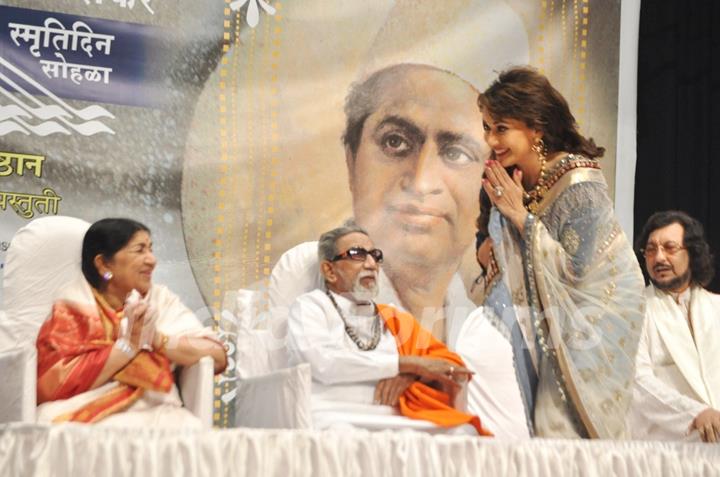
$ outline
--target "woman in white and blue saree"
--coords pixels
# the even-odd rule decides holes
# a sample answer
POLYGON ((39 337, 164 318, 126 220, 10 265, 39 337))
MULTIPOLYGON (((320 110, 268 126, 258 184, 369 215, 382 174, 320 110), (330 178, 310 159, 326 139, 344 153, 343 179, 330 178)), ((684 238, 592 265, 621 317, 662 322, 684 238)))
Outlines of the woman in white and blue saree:
POLYGON ((485 314, 498 325, 506 327, 513 347, 516 373, 533 434, 546 437, 578 437, 620 439, 628 436, 625 420, 632 395, 635 357, 644 314, 643 279, 635 254, 615 218, 605 181, 596 158, 605 151, 580 135, 567 103, 542 74, 523 66, 505 71, 479 98, 487 141, 493 151, 487 165, 483 187, 493 205, 489 227, 496 273, 486 286, 485 314))

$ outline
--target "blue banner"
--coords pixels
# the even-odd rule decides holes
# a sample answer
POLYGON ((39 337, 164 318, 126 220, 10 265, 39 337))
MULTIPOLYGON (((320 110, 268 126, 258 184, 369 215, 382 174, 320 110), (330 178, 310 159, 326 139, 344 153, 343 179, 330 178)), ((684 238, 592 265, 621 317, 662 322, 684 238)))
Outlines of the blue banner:
POLYGON ((0 6, 0 16, 3 20, 0 26, 0 89, 14 93, 42 94, 48 96, 48 91, 58 97, 136 106, 157 106, 162 104, 166 88, 162 87, 163 55, 160 49, 162 33, 160 28, 149 26, 46 11, 0 6))

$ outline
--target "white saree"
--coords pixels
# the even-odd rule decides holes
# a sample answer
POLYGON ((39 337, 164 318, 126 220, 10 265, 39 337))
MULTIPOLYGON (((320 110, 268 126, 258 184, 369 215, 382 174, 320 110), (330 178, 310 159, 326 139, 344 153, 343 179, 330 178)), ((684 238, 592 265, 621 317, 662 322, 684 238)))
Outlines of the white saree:
POLYGON ((502 282, 508 289, 510 303, 502 306, 513 311, 538 378, 531 405, 535 434, 544 437, 583 437, 618 439, 628 437, 625 420, 631 398, 638 341, 644 318, 643 278, 634 253, 615 218, 603 176, 596 161, 569 154, 548 172, 548 190, 539 204, 536 215, 529 214, 523 236, 505 219, 500 219, 503 225, 500 241, 494 240, 494 250, 502 282))
MULTIPOLYGON (((145 426, 182 427, 201 429, 202 422, 183 406, 177 387, 174 383, 169 393, 156 392, 148 390, 126 410, 111 415, 100 421, 97 425, 126 427, 145 426)), ((193 312, 187 308, 176 295, 163 285, 153 284, 147 298, 149 304, 158 311, 157 330, 171 337, 166 346, 172 347, 177 339, 182 336, 215 338, 215 334, 211 328, 203 326, 193 312)), ((76 410, 107 393, 120 384, 116 381, 111 381, 97 388, 80 393, 67 399, 48 401, 38 406, 36 415, 38 423, 51 423, 56 417, 76 410)), ((55 298, 80 304, 89 309, 94 309, 97 305, 89 284, 84 278, 78 277, 60 291, 55 298)))

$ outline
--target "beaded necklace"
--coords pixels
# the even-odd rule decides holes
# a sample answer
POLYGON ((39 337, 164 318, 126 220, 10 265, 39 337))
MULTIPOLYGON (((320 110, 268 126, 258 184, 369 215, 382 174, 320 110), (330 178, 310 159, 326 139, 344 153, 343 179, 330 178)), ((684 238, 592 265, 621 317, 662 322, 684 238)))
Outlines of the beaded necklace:
POLYGON ((549 188, 545 185, 546 173, 547 152, 544 144, 541 139, 538 143, 533 144, 532 149, 538 156, 540 163, 540 171, 538 180, 533 190, 529 192, 524 192, 523 196, 526 209, 531 213, 536 214, 540 203, 543 197, 549 188))
POLYGON ((524 200, 526 209, 533 214, 537 214, 541 202, 545 195, 565 173, 573 169, 583 167, 588 168, 601 169, 596 159, 588 159, 581 156, 570 154, 559 161, 552 169, 550 174, 546 174, 546 160, 545 155, 541 156, 541 170, 539 179, 534 189, 529 192, 524 192, 524 200))
POLYGON ((344 328, 346 333, 361 351, 370 351, 375 349, 378 345, 381 337, 380 328, 380 319, 377 307, 373 302, 375 313, 372 328, 373 336, 369 342, 363 342, 357 334, 357 333, 348 323, 344 315, 330 291, 326 289, 326 293, 344 323, 344 328))

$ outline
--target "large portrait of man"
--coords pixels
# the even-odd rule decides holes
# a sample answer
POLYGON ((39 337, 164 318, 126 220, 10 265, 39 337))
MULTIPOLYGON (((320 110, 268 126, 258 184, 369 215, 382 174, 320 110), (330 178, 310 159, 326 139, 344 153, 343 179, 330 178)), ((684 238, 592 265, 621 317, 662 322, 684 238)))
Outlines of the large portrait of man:
POLYGON ((386 271, 400 305, 437 326, 438 337, 446 334, 443 321, 450 283, 466 308, 471 306, 458 272, 463 262, 470 271, 462 276, 475 273, 472 247, 483 163, 487 153, 476 99, 479 92, 500 69, 530 60, 528 34, 521 10, 502 0, 431 2, 397 2, 388 0, 365 5, 359 12, 357 2, 341 1, 329 9, 316 1, 286 5, 252 32, 244 31, 204 87, 190 132, 183 176, 183 220, 188 251, 197 281, 210 307, 221 309, 226 291, 242 288, 267 289, 271 269, 284 252, 300 243, 317 239, 318 233, 354 217, 386 253, 386 271), (307 48, 296 48, 300 38, 307 48))
POLYGON ((343 140, 355 221, 369 232, 376 245, 384 251, 386 258, 384 269, 402 306, 424 322, 439 339, 445 339, 444 308, 448 287, 460 264, 465 251, 474 237, 475 220, 479 211, 478 200, 485 160, 489 149, 483 138, 482 117, 476 105, 477 89, 453 73, 426 65, 398 64, 381 69, 350 89, 345 108, 347 120, 343 140))

